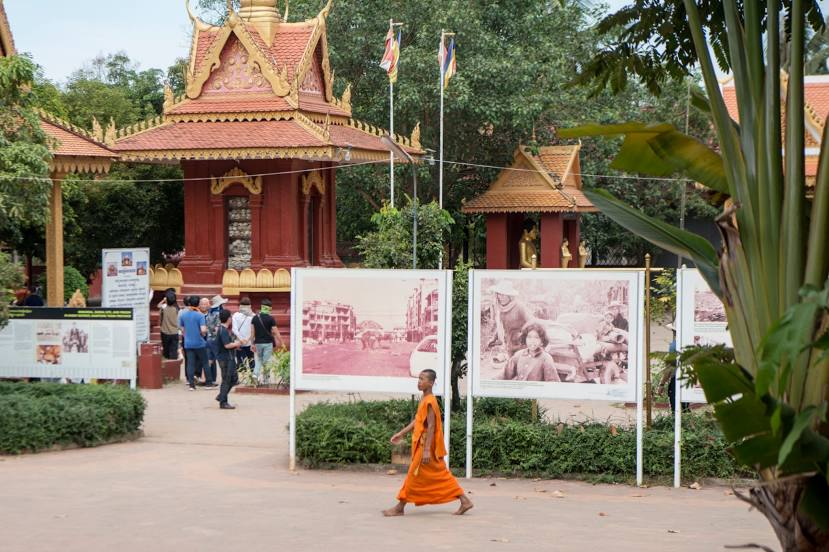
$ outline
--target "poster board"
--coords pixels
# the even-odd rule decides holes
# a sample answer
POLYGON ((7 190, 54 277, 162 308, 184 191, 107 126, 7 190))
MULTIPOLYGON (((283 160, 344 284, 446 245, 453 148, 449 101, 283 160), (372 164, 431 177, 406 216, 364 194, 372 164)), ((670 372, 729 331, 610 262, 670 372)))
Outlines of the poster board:
POLYGON ((525 398, 550 398, 637 401, 637 384, 641 377, 643 322, 644 275, 642 271, 554 269, 550 270, 474 270, 471 282, 471 336, 470 368, 474 396, 525 398), (527 342, 532 333, 547 345, 532 351, 527 342), (542 329, 530 331, 530 323, 542 329))
POLYGON ((10 308, 10 321, 0 332, 0 377, 17 378, 27 377, 89 379, 94 378, 131 380, 134 388, 136 377, 135 323, 132 309, 80 308, 15 308, 10 308))
MULTIPOLYGON (((678 271, 677 330, 677 346, 679 350, 692 346, 716 345, 723 344, 729 347, 733 347, 731 335, 728 330, 725 309, 719 298, 714 294, 697 269, 683 268, 678 271)), ((703 390, 699 386, 688 387, 681 384, 681 402, 706 403, 703 390)))
POLYGON ((449 365, 451 329, 451 272, 438 270, 300 269, 293 269, 292 286, 292 316, 291 333, 293 373, 292 383, 296 390, 312 390, 417 393, 417 377, 423 369, 434 369, 438 375, 433 392, 443 395, 449 365))
POLYGON ((149 264, 150 250, 146 248, 131 248, 127 249, 102 249, 102 307, 122 309, 126 308, 133 309, 136 327, 136 338, 139 343, 149 341, 150 333, 149 310, 150 295, 149 264))

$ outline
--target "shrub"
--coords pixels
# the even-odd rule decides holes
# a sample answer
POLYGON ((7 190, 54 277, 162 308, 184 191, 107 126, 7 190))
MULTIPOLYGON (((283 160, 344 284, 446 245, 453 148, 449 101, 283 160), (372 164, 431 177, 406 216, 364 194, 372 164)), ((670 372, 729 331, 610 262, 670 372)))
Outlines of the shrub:
MULTIPOLYGON (((557 478, 574 476, 611 481, 629 480, 635 473, 635 428, 619 428, 595 422, 577 424, 551 423, 532 419, 530 400, 480 398, 474 401, 475 421, 473 432, 473 466, 478 473, 531 477, 557 478)), ((410 421, 416 405, 407 400, 331 404, 323 403, 310 406, 297 417, 297 453, 300 460, 309 467, 331 464, 389 463, 391 455, 390 436, 410 421)), ((687 480, 705 477, 730 478, 750 475, 738 468, 726 450, 726 445, 710 414, 690 414, 683 416, 683 450, 682 477, 687 480)), ((644 439, 644 474, 654 477, 670 477, 673 472, 673 419, 667 416, 655 419, 652 430, 646 432, 644 439)), ((449 463, 456 468, 465 465, 465 412, 453 414, 449 463)))
MULTIPOLYGON (((78 270, 71 266, 64 266, 64 296, 63 300, 65 304, 78 289, 79 289, 86 299, 89 293, 89 287, 86 279, 78 270)), ((47 287, 46 274, 42 273, 38 280, 38 284, 42 287, 43 296, 46 297, 47 293, 47 287)))
POLYGON ((101 444, 118 437, 136 432, 142 423, 145 407, 144 399, 138 392, 123 386, 101 385, 66 385, 51 383, 22 383, 0 382, 0 453, 32 452, 47 449, 55 445, 75 444, 86 447, 101 444))

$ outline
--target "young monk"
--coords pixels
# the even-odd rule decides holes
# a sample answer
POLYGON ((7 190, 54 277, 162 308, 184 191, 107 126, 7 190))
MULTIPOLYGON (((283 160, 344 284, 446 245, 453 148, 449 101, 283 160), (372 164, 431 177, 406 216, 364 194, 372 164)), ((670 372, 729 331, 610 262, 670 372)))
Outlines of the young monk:
POLYGON ((472 508, 473 504, 465 494, 446 466, 444 459, 447 453, 444 443, 439 405, 431 390, 437 377, 434 370, 427 369, 420 372, 418 380, 418 388, 423 394, 414 420, 400 431, 391 437, 391 442, 396 445, 408 432, 413 431, 412 446, 412 459, 406 479, 397 497, 398 503, 393 507, 382 512, 384 516, 403 516, 406 503, 413 503, 417 506, 428 504, 443 504, 459 498, 460 506, 454 515, 462 515, 472 508))

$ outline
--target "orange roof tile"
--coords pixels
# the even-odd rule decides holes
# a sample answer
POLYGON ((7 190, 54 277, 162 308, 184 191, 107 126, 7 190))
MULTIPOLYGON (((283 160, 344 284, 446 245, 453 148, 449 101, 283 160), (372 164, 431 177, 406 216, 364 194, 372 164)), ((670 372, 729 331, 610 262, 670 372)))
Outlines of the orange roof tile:
POLYGON ((285 98, 278 97, 272 94, 258 94, 239 93, 235 94, 226 94, 203 96, 195 100, 185 100, 175 106, 166 113, 170 115, 206 113, 268 112, 290 111, 294 109, 285 98))
POLYGON ((293 23, 281 24, 278 28, 276 35, 270 48, 266 48, 265 52, 269 54, 270 58, 278 60, 282 66, 287 66, 289 83, 293 80, 296 71, 310 40, 314 33, 315 23, 301 22, 303 23, 293 23))
POLYGON ((115 153, 97 142, 52 122, 41 119, 40 124, 43 131, 50 137, 57 141, 57 146, 52 150, 52 154, 56 156, 95 157, 114 158, 118 156, 115 153))
POLYGON ((508 212, 524 213, 531 212, 586 212, 596 210, 583 193, 577 190, 573 191, 567 189, 563 194, 555 190, 543 191, 527 191, 519 194, 506 191, 488 191, 482 195, 464 204, 462 211, 468 213, 485 213, 508 212))
MULTIPOLYGON (((390 151, 382 142, 380 137, 349 126, 331 125, 329 131, 332 145, 340 147, 346 147, 350 145, 352 148, 376 151, 390 151)), ((424 153, 415 148, 406 147, 402 148, 413 155, 424 153)))
POLYGON ((269 121, 169 123, 119 140, 113 148, 118 151, 221 149, 257 148, 261 149, 323 146, 328 145, 294 121, 269 121))
POLYGON ((193 65, 193 74, 197 74, 199 71, 209 49, 219 34, 219 29, 204 30, 198 31, 197 43, 195 47, 195 51, 191 53, 194 64, 193 65))
POLYGON ((299 94, 299 105, 301 110, 316 113, 320 113, 324 114, 329 113, 333 116, 350 116, 349 113, 337 106, 327 103, 322 97, 310 94, 299 94))

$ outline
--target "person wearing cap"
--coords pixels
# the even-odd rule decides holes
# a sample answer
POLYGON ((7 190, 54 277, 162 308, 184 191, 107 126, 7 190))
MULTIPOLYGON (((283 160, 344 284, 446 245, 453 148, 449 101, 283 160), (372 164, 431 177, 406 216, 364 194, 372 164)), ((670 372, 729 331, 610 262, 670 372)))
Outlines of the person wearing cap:
POLYGON ((211 299, 203 298, 202 303, 207 329, 207 336, 206 334, 208 362, 209 369, 205 379, 205 387, 216 387, 217 374, 220 372, 217 362, 217 355, 218 351, 217 344, 218 331, 220 323, 220 314, 223 306, 228 300, 216 295, 211 299))
MULTIPOLYGON (((505 342, 504 345, 509 359, 518 351, 524 348, 521 337, 522 331, 526 324, 534 319, 530 311, 518 297, 519 293, 510 280, 502 280, 489 290, 495 295, 495 306, 498 319, 502 329, 505 342)), ((496 343, 498 332, 496 332, 486 347, 491 347, 496 343)))
POLYGON ((269 361, 273 353, 274 345, 275 341, 280 348, 285 346, 279 331, 275 320, 271 315, 272 302, 269 298, 265 298, 261 301, 259 313, 251 319, 254 333, 254 342, 255 361, 254 374, 258 381, 263 382, 262 369, 269 361))

